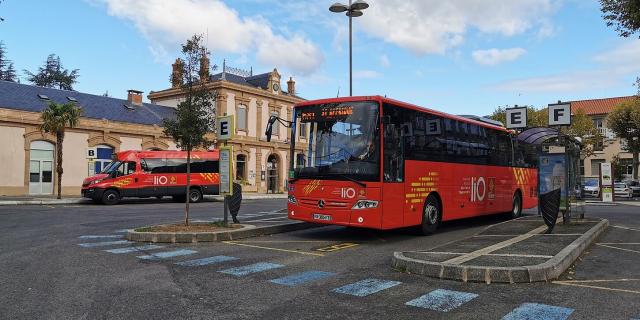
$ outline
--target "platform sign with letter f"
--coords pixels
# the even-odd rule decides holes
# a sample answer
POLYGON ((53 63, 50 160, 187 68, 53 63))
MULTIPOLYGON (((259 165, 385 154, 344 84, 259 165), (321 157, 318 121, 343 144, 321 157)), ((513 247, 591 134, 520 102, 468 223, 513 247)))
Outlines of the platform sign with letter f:
POLYGON ((548 126, 567 126, 571 125, 571 105, 568 103, 559 103, 557 104, 549 104, 548 109, 548 126))

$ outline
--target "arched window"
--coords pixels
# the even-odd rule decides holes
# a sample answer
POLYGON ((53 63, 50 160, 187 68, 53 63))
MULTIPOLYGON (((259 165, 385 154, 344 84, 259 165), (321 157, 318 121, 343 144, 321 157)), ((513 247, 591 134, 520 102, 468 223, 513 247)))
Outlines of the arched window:
POLYGON ((304 154, 302 153, 300 153, 296 155, 296 166, 299 167, 305 167, 306 163, 306 159, 304 154))
POLYGON ((236 157, 236 172, 235 179, 238 180, 247 180, 246 173, 246 166, 247 156, 243 154, 238 154, 236 157))

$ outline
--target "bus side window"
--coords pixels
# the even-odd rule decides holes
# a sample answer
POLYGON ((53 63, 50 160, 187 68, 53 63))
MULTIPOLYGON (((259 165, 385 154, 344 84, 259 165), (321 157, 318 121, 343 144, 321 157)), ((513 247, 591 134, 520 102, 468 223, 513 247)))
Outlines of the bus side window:
POLYGON ((408 129, 404 124, 403 113, 403 109, 386 104, 385 104, 383 108, 384 115, 389 117, 389 122, 385 124, 384 135, 384 170, 384 182, 402 182, 404 179, 404 144, 402 140, 403 138, 403 128, 405 129, 405 133, 408 133, 408 129))

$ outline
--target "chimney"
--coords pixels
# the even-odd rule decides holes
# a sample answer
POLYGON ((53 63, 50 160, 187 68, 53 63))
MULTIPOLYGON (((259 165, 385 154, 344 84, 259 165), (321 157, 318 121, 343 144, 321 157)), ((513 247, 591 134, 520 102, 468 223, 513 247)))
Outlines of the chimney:
POLYGON ((172 88, 177 88, 182 86, 183 82, 183 69, 184 65, 181 59, 178 58, 172 66, 172 70, 171 79, 172 88))
POLYGON ((210 61, 208 57, 207 57, 204 53, 200 59, 200 71, 199 69, 200 82, 203 83, 209 81, 210 75, 209 71, 210 61))
POLYGON ((288 82, 287 80, 287 90, 290 95, 294 95, 296 93, 295 90, 295 81, 294 81, 291 76, 288 82))
POLYGON ((141 106, 142 104, 142 91, 134 90, 128 90, 127 93, 128 93, 128 97, 127 99, 130 105, 141 106))

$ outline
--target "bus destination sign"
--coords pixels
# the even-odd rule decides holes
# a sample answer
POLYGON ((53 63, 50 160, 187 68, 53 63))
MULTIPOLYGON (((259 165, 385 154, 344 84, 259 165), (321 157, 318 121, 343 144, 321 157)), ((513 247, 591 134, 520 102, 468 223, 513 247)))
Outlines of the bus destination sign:
POLYGON ((313 108, 308 111, 302 111, 301 116, 302 121, 314 121, 317 119, 337 119, 346 117, 353 114, 353 106, 349 105, 327 105, 320 108, 313 108))

